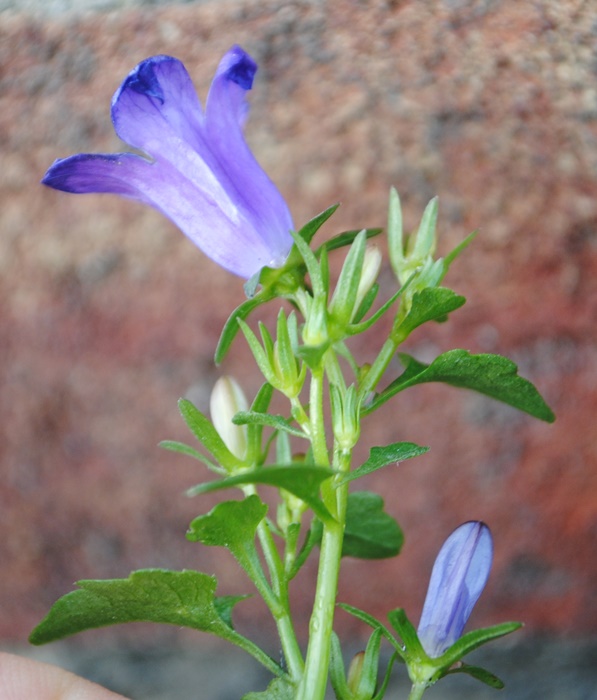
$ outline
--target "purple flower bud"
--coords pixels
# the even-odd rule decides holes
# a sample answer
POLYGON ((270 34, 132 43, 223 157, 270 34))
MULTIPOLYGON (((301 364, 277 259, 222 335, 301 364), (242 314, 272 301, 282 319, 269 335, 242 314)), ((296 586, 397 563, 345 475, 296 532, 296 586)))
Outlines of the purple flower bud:
POLYGON ((248 279, 265 266, 277 267, 283 264, 291 247, 293 223, 286 203, 277 189, 256 161, 245 141, 242 128, 248 112, 246 93, 251 88, 257 65, 240 47, 235 46, 226 53, 218 67, 203 111, 187 71, 181 62, 169 56, 155 56, 140 63, 126 78, 112 99, 112 120, 118 137, 147 156, 130 153, 106 154, 80 154, 55 161, 41 182, 58 190, 76 193, 112 193, 149 204, 167 216, 207 255, 227 270, 248 279))
POLYGON ((457 528, 447 539, 441 549, 434 564, 418 630, 418 636, 427 654, 432 658, 440 656, 461 636, 473 608, 484 588, 491 569, 493 553, 493 543, 489 528, 482 522, 470 521, 457 528))

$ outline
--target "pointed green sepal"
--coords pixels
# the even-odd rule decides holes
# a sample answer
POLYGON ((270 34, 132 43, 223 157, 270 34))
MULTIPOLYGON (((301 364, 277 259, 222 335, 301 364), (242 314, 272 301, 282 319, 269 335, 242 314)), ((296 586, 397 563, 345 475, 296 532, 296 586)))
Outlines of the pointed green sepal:
POLYGON ((464 673, 495 689, 500 690, 506 686, 499 677, 483 668, 462 663, 462 664, 448 670, 445 675, 449 675, 459 673, 464 673))
POLYGON ((181 442, 170 440, 164 440, 157 444, 160 447, 167 450, 187 455, 201 462, 217 473, 226 473, 226 470, 220 467, 211 460, 194 448, 181 442))
POLYGON ((405 611, 401 607, 388 612, 388 618, 391 624, 398 633, 404 644, 406 650, 407 656, 416 659, 426 660, 428 657, 422 646, 414 627, 406 615, 405 611))
POLYGON ((234 425, 257 425, 270 427, 276 430, 285 432, 294 436, 304 438, 309 438, 301 429, 296 427, 291 424, 290 420, 279 415, 274 415, 266 413, 260 413, 253 411, 243 411, 236 414, 233 419, 234 425))
POLYGON ((274 298, 275 295, 273 290, 263 290, 242 303, 231 313, 226 322, 220 336, 215 353, 215 362, 218 366, 223 361, 239 329, 238 321, 247 319, 251 312, 259 306, 274 298))
POLYGON ((365 229, 357 229, 343 232, 334 236, 323 243, 314 253, 318 256, 323 252, 324 248, 328 253, 334 250, 351 245, 359 234, 364 231, 365 235, 368 240, 377 236, 383 232, 383 228, 369 228, 365 229))
POLYGON ((401 661, 405 661, 406 657, 405 650, 402 645, 385 625, 368 613, 346 603, 338 603, 338 607, 355 617, 374 629, 379 629, 381 633, 393 647, 398 657, 401 661))
POLYGON ((489 627, 471 631, 462 636, 439 657, 433 660, 437 665, 447 669, 459 661, 467 654, 485 644, 495 639, 502 637, 519 629, 523 626, 520 622, 506 622, 489 627))
POLYGON ((243 466, 243 462, 229 450, 209 419, 187 399, 180 399, 178 403, 180 412, 187 425, 195 437, 215 458, 227 471, 233 471, 238 468, 243 466))

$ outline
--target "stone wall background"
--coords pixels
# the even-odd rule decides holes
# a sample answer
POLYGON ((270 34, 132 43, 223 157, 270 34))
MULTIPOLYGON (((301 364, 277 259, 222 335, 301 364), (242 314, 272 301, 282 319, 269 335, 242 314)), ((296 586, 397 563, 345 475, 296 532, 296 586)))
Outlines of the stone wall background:
MULTIPOLYGON (((452 270, 447 283, 470 299, 448 324, 417 332, 406 349, 424 361, 453 346, 508 355, 539 388, 559 417, 551 427, 478 396, 431 385, 411 390, 383 422, 366 425, 364 447, 405 438, 432 446, 428 455, 369 479, 368 487, 383 491, 388 508, 405 528, 407 541, 400 559, 368 565, 347 560, 341 599, 380 615, 401 604, 416 620, 433 560, 444 537, 462 520, 481 517, 492 526, 497 548, 491 581, 473 617, 477 625, 513 618, 526 621, 526 634, 589 635, 597 630, 597 478, 596 463, 597 351, 595 343, 597 248, 597 23, 594 3, 572 0, 513 3, 504 0, 356 1, 209 0, 183 3, 0 3, 0 376, 1 640, 21 643, 52 602, 80 578, 125 576, 132 568, 192 566, 221 575, 223 593, 246 591, 226 557, 183 541, 188 521, 209 503, 185 500, 181 492, 200 478, 192 463, 155 447, 160 438, 188 439, 175 402, 186 393, 203 409, 219 371, 239 375, 250 394, 259 378, 242 374, 249 357, 240 342, 221 371, 213 367, 212 352, 226 315, 242 298, 242 283, 217 268, 156 212, 109 196, 74 197, 45 189, 37 183, 53 160, 76 152, 121 150, 109 119, 109 98, 137 61, 155 53, 173 53, 185 62, 203 99, 220 56, 232 43, 240 43, 260 62, 247 134, 255 153, 289 201, 297 226, 336 200, 343 204, 324 232, 384 224, 389 185, 401 192, 407 225, 414 227, 429 197, 440 195, 441 250, 447 251, 477 226, 482 234, 452 270)), ((296 610, 308 610, 307 588, 296 596, 296 610)), ((361 627, 341 619, 346 630, 360 635, 361 627)), ((172 631, 150 631, 155 639, 171 638, 172 631)), ((242 626, 253 613, 249 604, 238 620, 242 626)), ((128 632, 111 631, 108 640, 128 632)))

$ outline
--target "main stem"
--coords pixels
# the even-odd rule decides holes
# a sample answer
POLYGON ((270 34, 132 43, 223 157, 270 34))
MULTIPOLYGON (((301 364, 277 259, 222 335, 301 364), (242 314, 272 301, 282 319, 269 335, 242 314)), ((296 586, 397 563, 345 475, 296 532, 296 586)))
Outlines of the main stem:
POLYGON ((412 687, 409 696, 409 700, 421 700, 422 697, 427 687, 426 683, 419 682, 415 682, 412 687))
MULTIPOLYGON (((322 484, 322 497, 334 519, 324 523, 319 566, 314 605, 309 628, 309 641, 304 673, 296 695, 296 700, 323 700, 326 692, 330 655, 330 646, 342 549, 348 489, 348 483, 335 489, 331 479, 322 484)), ((310 414, 312 447, 316 464, 326 466, 330 463, 325 437, 325 426, 323 412, 323 366, 313 370, 310 394, 310 414)), ((334 467, 340 471, 348 469, 351 455, 347 454, 340 457, 334 467)))

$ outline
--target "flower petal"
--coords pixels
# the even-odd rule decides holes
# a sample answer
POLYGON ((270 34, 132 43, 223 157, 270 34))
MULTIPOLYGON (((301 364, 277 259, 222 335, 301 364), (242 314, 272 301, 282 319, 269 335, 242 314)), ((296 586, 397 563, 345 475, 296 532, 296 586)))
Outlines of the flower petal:
POLYGON ((42 183, 55 189, 66 192, 75 193, 112 193, 149 203, 142 191, 139 190, 136 181, 143 180, 143 172, 152 165, 142 157, 131 154, 79 154, 63 159, 57 159, 48 170, 43 178, 42 183))
POLYGON ((491 568, 493 553, 493 544, 489 528, 483 522, 471 521, 460 526, 448 538, 442 547, 435 561, 418 630, 420 641, 430 657, 438 657, 461 636, 465 625, 487 581, 491 568))
POLYGON ((255 159, 245 140, 242 128, 248 109, 246 102, 246 93, 251 87, 257 67, 252 58, 238 46, 234 46, 223 58, 218 67, 208 95, 205 118, 205 136, 220 167, 219 177, 227 179, 236 191, 238 205, 244 210, 265 239, 268 246, 275 254, 271 263, 274 267, 283 263, 292 244, 290 232, 293 228, 293 223, 287 206, 279 191, 255 159))

